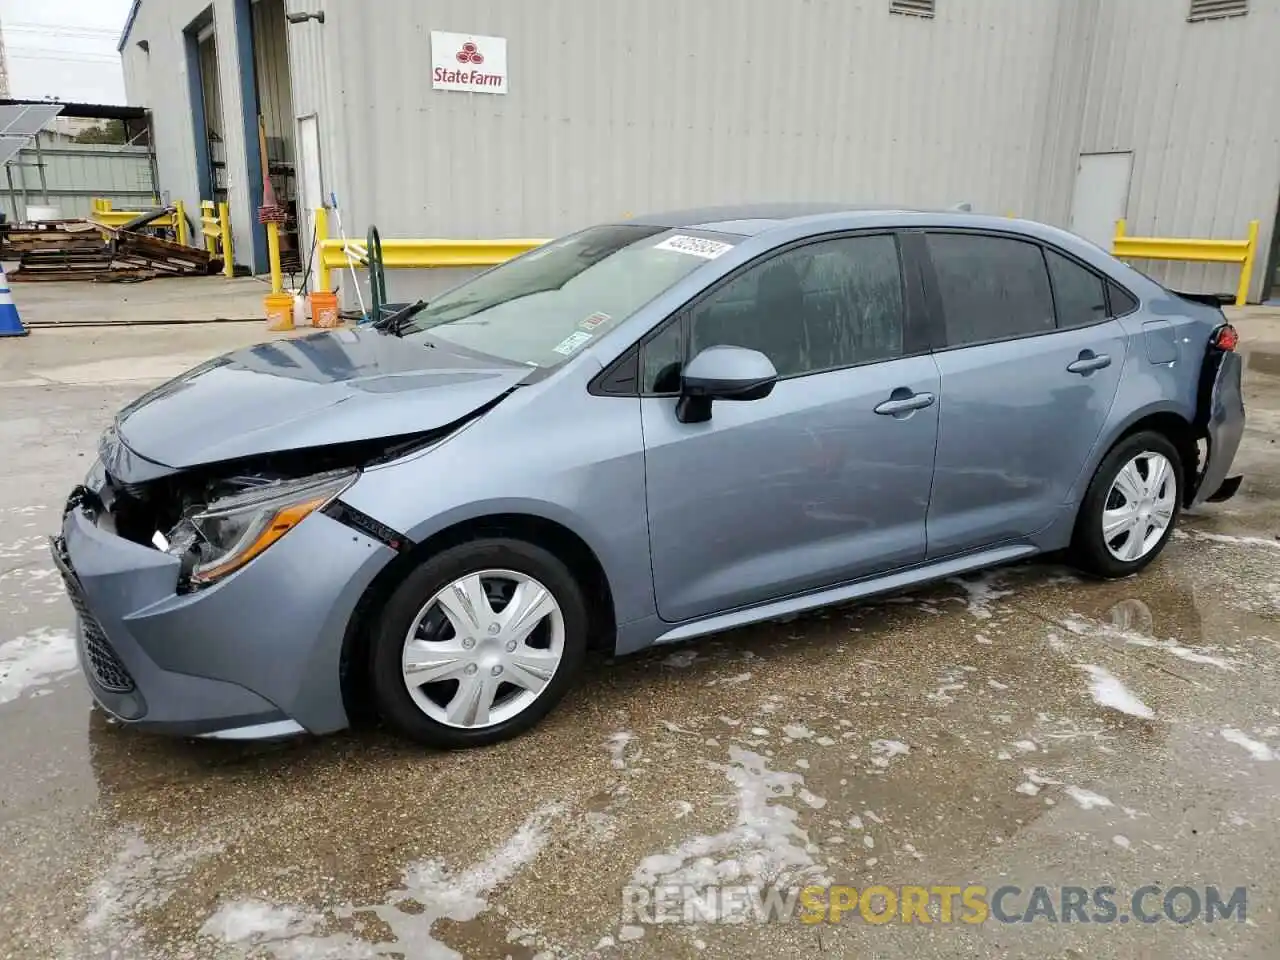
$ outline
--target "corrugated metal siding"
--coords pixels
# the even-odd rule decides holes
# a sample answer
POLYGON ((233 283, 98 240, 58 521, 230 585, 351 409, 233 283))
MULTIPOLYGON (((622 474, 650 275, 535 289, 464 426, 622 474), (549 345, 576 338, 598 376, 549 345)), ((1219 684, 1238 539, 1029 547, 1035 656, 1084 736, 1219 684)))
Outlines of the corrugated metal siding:
MULTIPOLYGON (((1260 261, 1255 269, 1251 299, 1262 295, 1264 270, 1280 188, 1280 0, 1251 0, 1248 16, 1188 24, 1185 0, 1107 0, 1099 6, 1078 152, 1134 151, 1134 165, 1128 208, 1129 233, 1145 235, 1243 238, 1249 219, 1261 220, 1260 261)), ((1138 266, 1177 289, 1228 291, 1236 289, 1237 267, 1148 262, 1138 266)))
POLYGON ((127 102, 150 109, 161 191, 171 199, 182 198, 190 210, 197 210, 201 197, 196 168, 183 29, 212 4, 219 66, 219 96, 224 121, 224 147, 231 178, 229 194, 233 225, 233 240, 242 263, 247 259, 256 212, 252 208, 246 176, 246 146, 241 125, 235 121, 243 115, 234 27, 234 0, 143 0, 123 55, 127 102), (139 40, 148 40, 150 53, 145 53, 136 45, 139 40))
POLYGON ((43 204, 39 174, 33 165, 42 157, 50 205, 58 207, 64 217, 81 217, 89 215, 94 197, 110 198, 119 209, 131 209, 152 203, 155 196, 149 152, 146 147, 60 143, 55 146, 43 145, 39 157, 33 147, 24 149, 18 153, 19 163, 33 166, 13 166, 15 191, 19 196, 19 205, 24 187, 28 204, 43 204))
POLYGON ((596 0, 438 0, 426 6, 413 0, 330 0, 326 5, 327 80, 337 129, 338 188, 348 229, 376 220, 385 235, 513 236, 555 234, 604 217, 659 208, 736 200, 828 198, 945 206, 963 200, 991 212, 1033 211, 1043 137, 1041 114, 1051 86, 1058 0, 947 0, 932 20, 890 15, 888 0, 655 0, 601 3, 596 0), (429 87, 431 29, 499 35, 509 39, 510 94, 504 96, 436 92, 429 87))

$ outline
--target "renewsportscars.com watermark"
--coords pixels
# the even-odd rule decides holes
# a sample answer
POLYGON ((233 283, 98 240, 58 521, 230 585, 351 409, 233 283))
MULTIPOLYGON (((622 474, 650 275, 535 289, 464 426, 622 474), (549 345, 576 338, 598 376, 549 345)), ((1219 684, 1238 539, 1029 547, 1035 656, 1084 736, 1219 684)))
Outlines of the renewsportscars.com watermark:
POLYGON ((853 887, 844 885, 789 887, 744 885, 707 887, 672 884, 649 887, 629 886, 622 889, 622 923, 627 924, 772 923, 837 923, 853 921, 874 924, 981 924, 993 921, 1008 924, 1055 923, 1211 923, 1223 921, 1246 922, 1247 891, 1243 885, 1228 889, 1210 885, 1203 886, 1147 884, 1125 893, 1112 886, 1054 886, 914 885, 853 887))

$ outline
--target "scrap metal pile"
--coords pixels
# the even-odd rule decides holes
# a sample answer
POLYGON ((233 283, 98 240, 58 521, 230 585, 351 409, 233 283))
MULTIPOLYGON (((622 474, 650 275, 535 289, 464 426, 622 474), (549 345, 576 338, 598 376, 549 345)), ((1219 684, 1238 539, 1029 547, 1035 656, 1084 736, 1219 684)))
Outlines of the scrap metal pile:
POLYGON ((184 245, 158 235, 153 222, 173 213, 173 207, 147 213, 118 227, 113 227, 90 219, 49 221, 40 223, 9 225, 0 236, 0 259, 18 259, 19 267, 8 275, 12 281, 72 280, 107 281, 138 281, 164 276, 193 276, 210 274, 223 265, 205 250, 184 245))

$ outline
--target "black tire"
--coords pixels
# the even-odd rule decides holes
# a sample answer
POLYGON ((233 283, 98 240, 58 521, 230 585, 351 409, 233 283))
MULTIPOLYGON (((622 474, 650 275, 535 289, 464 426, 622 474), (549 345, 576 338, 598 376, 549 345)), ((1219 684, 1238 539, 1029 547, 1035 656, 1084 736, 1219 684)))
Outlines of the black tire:
POLYGON ((1176 526, 1180 516, 1185 477, 1182 461, 1175 445, 1165 435, 1152 431, 1143 431, 1124 438, 1115 445, 1099 465, 1085 495, 1077 516, 1070 552, 1071 561, 1085 572, 1107 579, 1125 577, 1140 571, 1160 554, 1176 526), (1145 452, 1159 453, 1168 460, 1172 468, 1175 489, 1173 510, 1169 525, 1160 539, 1146 554, 1133 561, 1121 560, 1112 554, 1104 538, 1102 518, 1112 486, 1121 469, 1133 459, 1145 452))
POLYGON ((491 538, 467 542, 441 552, 415 568, 395 590, 380 613, 372 631, 371 672, 375 704, 383 719, 402 735, 428 746, 446 749, 477 747, 510 739, 534 726, 556 706, 577 678, 587 647, 589 620, 583 592, 567 566, 550 552, 522 540, 491 538), (526 574, 543 584, 560 606, 565 628, 563 656, 553 677, 536 699, 518 714, 498 724, 477 729, 454 727, 431 718, 416 704, 403 681, 402 662, 407 633, 424 604, 441 589, 461 576, 487 569, 504 569, 526 574))

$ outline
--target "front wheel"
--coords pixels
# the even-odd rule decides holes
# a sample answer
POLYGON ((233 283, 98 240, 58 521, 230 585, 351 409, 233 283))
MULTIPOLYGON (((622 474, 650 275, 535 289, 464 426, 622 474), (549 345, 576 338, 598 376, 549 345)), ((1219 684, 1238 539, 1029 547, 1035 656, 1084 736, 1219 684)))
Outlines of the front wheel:
POLYGON ((372 673, 375 698, 382 716, 402 734, 427 745, 445 748, 479 746, 508 739, 535 725, 564 696, 578 672, 585 653, 588 619, 582 592, 569 569, 551 553, 521 540, 483 539, 453 547, 422 563, 393 593, 380 616, 374 632, 372 673))
POLYGON ((1073 560, 1085 571, 1107 578, 1123 577, 1141 570, 1160 553, 1176 525, 1180 510, 1184 468, 1176 447, 1160 433, 1144 431, 1122 439, 1101 462, 1087 491, 1078 515, 1072 545, 1073 560))

